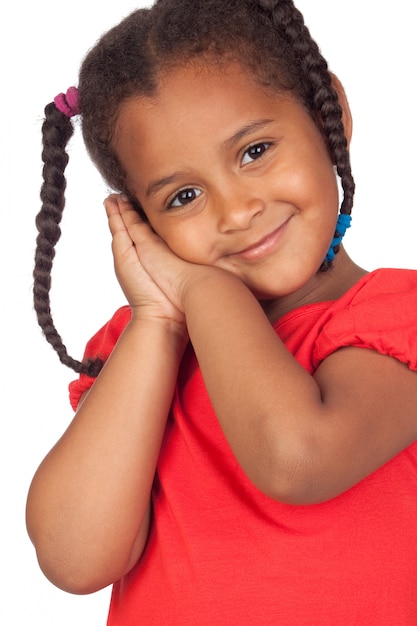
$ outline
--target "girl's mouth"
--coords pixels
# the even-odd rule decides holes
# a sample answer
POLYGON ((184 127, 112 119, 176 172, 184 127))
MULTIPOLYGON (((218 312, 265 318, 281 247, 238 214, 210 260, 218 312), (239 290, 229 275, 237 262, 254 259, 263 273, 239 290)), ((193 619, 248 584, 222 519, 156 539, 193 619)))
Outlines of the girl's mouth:
POLYGON ((240 258, 249 261, 257 260, 265 256, 275 249, 289 221, 287 219, 283 224, 271 233, 260 239, 256 242, 237 252, 230 255, 231 256, 240 258))

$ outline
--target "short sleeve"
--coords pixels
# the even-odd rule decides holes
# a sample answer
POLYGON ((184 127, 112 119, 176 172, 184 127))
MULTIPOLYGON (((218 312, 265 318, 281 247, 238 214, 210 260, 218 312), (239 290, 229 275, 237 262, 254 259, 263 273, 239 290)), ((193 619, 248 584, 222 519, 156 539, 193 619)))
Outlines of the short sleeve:
POLYGON ((313 358, 316 367, 330 354, 339 348, 349 346, 367 348, 392 357, 404 363, 412 370, 417 370, 417 272, 412 270, 378 270, 362 283, 362 287, 355 293, 351 300, 333 314, 324 326, 317 340, 313 358))
MULTIPOLYGON (((120 335, 130 320, 131 312, 129 307, 125 306, 116 311, 110 321, 106 324, 91 338, 87 344, 84 355, 84 359, 98 357, 104 361, 108 358, 117 342, 120 335)), ((78 379, 70 383, 69 388, 70 402, 73 409, 76 410, 80 399, 83 393, 91 387, 95 379, 84 374, 80 374, 78 379)))

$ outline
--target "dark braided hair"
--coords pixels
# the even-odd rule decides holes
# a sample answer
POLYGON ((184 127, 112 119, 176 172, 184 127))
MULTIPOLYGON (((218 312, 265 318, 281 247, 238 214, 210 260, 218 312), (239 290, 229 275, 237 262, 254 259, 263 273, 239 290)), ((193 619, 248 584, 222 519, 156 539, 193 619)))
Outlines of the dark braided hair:
POLYGON ((43 182, 40 193, 42 207, 36 218, 37 233, 34 273, 34 305, 39 323, 47 340, 57 353, 62 363, 70 367, 78 373, 82 372, 95 377, 103 366, 100 359, 87 361, 83 363, 70 357, 64 344, 54 325, 50 308, 51 271, 55 252, 55 246, 61 235, 60 224, 65 204, 65 196, 66 180, 64 174, 69 159, 66 149, 67 144, 73 133, 73 126, 69 118, 57 109, 53 102, 45 107, 45 120, 42 127, 43 146, 42 159, 44 163, 43 172, 43 182))
MULTIPOLYGON (((348 145, 342 121, 342 111, 327 63, 304 23, 303 17, 291 0, 157 0, 150 9, 138 9, 105 34, 88 54, 81 67, 78 86, 83 137, 90 156, 104 178, 113 189, 128 195, 139 211, 140 207, 127 185, 125 173, 113 148, 113 135, 122 103, 134 96, 153 97, 165 72, 200 57, 217 64, 236 62, 245 67, 259 84, 273 89, 277 92, 289 92, 305 106, 315 123, 319 124, 330 155, 341 181, 343 192, 342 213, 351 214, 355 186, 351 172, 348 145)), ((62 362, 77 371, 96 376, 102 364, 100 360, 82 363, 71 358, 54 326, 50 310, 49 296, 54 248, 60 236, 60 223, 64 206, 65 179, 64 173, 68 160, 66 145, 72 134, 72 122, 52 104, 46 106, 43 133, 44 183, 41 190, 42 208, 37 218, 38 235, 34 279, 34 300, 39 323, 47 339, 57 352, 62 362)), ((320 270, 328 270, 332 262, 324 261, 320 270)))

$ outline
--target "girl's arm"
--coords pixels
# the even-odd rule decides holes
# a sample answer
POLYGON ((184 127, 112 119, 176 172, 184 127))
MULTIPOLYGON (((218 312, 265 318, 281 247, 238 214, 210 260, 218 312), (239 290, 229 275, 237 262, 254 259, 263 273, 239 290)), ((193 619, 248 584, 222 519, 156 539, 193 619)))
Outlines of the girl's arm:
POLYGON ((395 359, 370 350, 355 348, 344 348, 327 357, 313 377, 292 356, 278 337, 256 299, 239 279, 217 268, 191 265, 173 255, 161 240, 151 233, 134 212, 125 207, 123 217, 144 266, 165 293, 185 313, 188 332, 199 362, 209 395, 226 438, 245 473, 262 492, 279 501, 296 504, 315 503, 329 499, 345 491, 390 459, 417 438, 417 374, 395 359))
POLYGON ((243 284, 232 276, 210 268, 205 268, 184 287, 183 302, 190 337, 197 355, 210 398, 228 442, 245 473, 262 492, 279 501, 295 504, 308 504, 327 500, 345 491, 390 459, 417 438, 417 374, 395 359, 370 350, 355 348, 343 348, 329 356, 321 365, 313 377, 305 371, 288 351, 271 326, 259 304, 243 284))
POLYGON ((167 300, 142 269, 112 203, 108 201, 107 206, 113 237, 117 273, 132 306, 132 317, 102 371, 82 403, 71 425, 40 466, 30 488, 27 506, 28 531, 36 547, 40 564, 47 577, 58 586, 73 593, 90 593, 113 582, 129 571, 139 558, 146 542, 149 524, 150 494, 157 460, 176 381, 178 366, 187 340, 183 315, 167 300))

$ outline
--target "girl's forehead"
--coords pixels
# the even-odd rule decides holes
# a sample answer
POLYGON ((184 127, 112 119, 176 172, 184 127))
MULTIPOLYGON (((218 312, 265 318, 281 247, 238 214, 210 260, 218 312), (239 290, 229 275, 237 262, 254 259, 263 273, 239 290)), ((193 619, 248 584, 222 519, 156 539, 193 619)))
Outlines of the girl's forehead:
POLYGON ((161 117, 166 116, 172 118, 173 112, 181 118, 186 115, 190 120, 199 115, 208 115, 213 116, 214 112, 228 104, 230 110, 236 111, 242 108, 250 109, 250 103, 254 104, 260 100, 273 102, 279 100, 295 99, 288 93, 260 84, 249 69, 239 63, 205 63, 201 61, 194 61, 189 63, 174 67, 160 72, 156 90, 151 96, 134 96, 127 100, 121 107, 118 122, 123 124, 134 113, 141 109, 144 116, 148 117, 157 116, 161 117))
POLYGON ((236 127, 243 126, 265 117, 269 108, 274 109, 279 102, 296 102, 289 94, 269 89, 258 84, 249 71, 237 64, 224 66, 191 63, 162 74, 156 92, 150 97, 141 96, 129 98, 121 107, 114 135, 114 145, 120 144, 122 138, 124 145, 143 145, 150 141, 161 146, 169 144, 170 138, 175 138, 176 142, 191 141, 190 133, 198 134, 202 140, 206 137, 211 138, 210 133, 218 133, 219 141, 227 138, 236 127))

